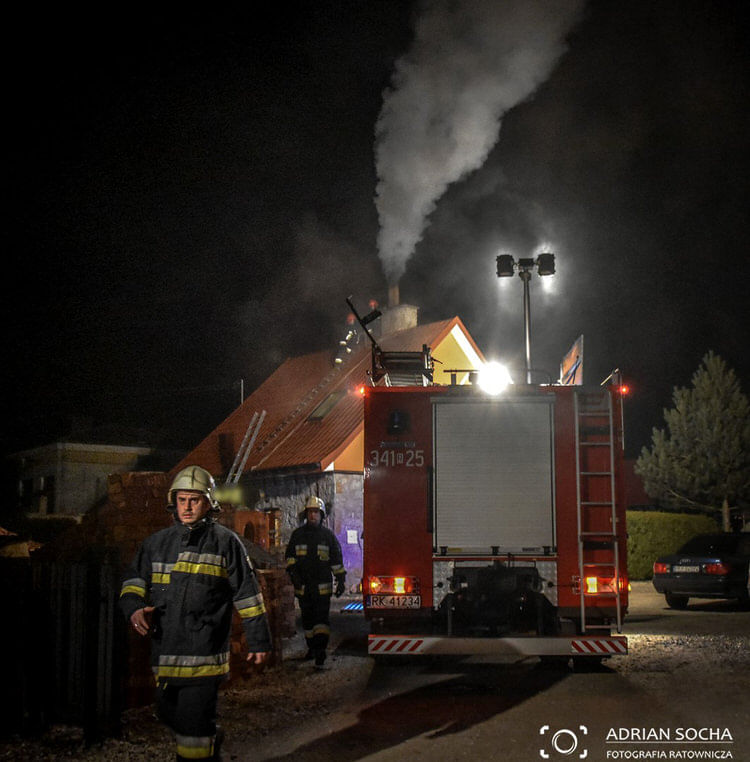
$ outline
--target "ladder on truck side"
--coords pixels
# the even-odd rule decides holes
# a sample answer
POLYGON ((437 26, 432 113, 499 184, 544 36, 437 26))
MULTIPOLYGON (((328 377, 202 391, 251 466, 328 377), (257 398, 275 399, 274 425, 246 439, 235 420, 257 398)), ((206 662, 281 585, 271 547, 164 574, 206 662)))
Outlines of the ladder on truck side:
POLYGON ((593 390, 576 389, 574 396, 576 451, 578 558, 581 634, 598 629, 610 629, 610 625, 587 623, 586 598, 611 598, 615 608, 617 633, 622 631, 622 612, 618 525, 615 502, 616 498, 613 406, 610 392, 606 389, 593 390), (587 592, 587 577, 611 579, 611 590, 604 592, 587 592))

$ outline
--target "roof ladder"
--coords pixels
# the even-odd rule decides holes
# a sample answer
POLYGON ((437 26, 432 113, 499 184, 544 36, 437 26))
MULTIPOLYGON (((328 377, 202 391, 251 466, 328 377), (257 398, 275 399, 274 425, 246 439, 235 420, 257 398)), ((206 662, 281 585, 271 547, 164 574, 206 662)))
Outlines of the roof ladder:
POLYGON ((225 485, 237 484, 243 471, 256 438, 267 412, 263 410, 259 417, 257 410, 253 415, 247 429, 225 481, 225 485))
POLYGON ((612 599, 615 607, 617 632, 622 631, 622 613, 618 523, 616 513, 615 461, 612 399, 608 389, 594 391, 579 389, 574 394, 576 452, 577 517, 579 586, 581 632, 603 629, 610 629, 609 625, 587 623, 587 603, 604 598, 612 599), (587 590, 586 577, 611 579, 611 590, 592 592, 587 590))

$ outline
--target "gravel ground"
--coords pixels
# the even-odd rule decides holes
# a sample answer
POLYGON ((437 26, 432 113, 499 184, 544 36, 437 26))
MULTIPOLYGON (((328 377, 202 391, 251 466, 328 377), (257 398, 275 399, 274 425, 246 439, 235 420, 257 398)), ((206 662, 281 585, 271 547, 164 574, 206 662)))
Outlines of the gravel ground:
MULTIPOLYGON (((252 749, 262 738, 308 725, 312 728, 324 718, 348 704, 356 704, 367 684, 374 663, 357 644, 349 648, 346 640, 337 642, 335 627, 332 651, 324 670, 317 670, 308 662, 301 661, 304 645, 300 634, 285 643, 283 665, 263 671, 245 682, 227 687, 220 694, 219 716, 228 738, 227 749, 252 749)), ((700 688, 705 699, 720 698, 723 691, 744 693, 742 685, 750 672, 750 635, 745 634, 737 635, 645 634, 628 631, 629 653, 627 658, 612 660, 606 664, 625 678, 646 685, 669 687, 683 679, 694 689, 700 688)), ((151 707, 126 712, 123 717, 121 738, 107 740, 101 745, 85 747, 80 729, 63 726, 52 727, 42 738, 32 740, 17 738, 0 744, 0 759, 22 762, 49 762, 68 759, 87 762, 156 762, 175 758, 172 736, 155 718, 151 707)), ((224 759, 238 759, 229 752, 224 759)), ((355 627, 348 635, 357 634, 355 627)))
POLYGON ((750 636, 715 635, 711 636, 681 635, 646 635, 628 634, 628 658, 614 659, 606 664, 622 675, 649 673, 654 674, 663 673, 676 674, 684 671, 696 676, 705 674, 707 682, 715 682, 717 674, 737 674, 747 676, 750 672, 750 636))
MULTIPOLYGON (((285 662, 280 666, 267 669, 246 681, 228 686, 220 692, 219 714, 220 722, 233 746, 251 748, 255 741, 267 735, 304 724, 334 711, 355 698, 365 686, 372 667, 372 660, 358 656, 334 653, 329 656, 324 670, 315 669, 310 662, 303 662, 300 658, 304 650, 299 634, 285 645, 285 662)), ((36 739, 13 738, 0 744, 0 759, 16 762, 53 762, 57 760, 80 760, 84 762, 155 762, 174 759, 174 736, 156 719, 152 706, 124 712, 121 737, 108 739, 101 745, 85 746, 81 729, 68 726, 53 726, 43 737, 36 739)), ((231 754, 225 753, 225 759, 235 759, 231 754)))

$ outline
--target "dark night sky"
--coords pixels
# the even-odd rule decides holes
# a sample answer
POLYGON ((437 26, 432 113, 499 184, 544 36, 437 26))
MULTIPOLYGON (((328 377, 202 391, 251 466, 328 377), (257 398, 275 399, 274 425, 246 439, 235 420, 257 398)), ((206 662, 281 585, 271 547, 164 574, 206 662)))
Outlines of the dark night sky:
MULTIPOLYGON (((377 254, 375 127, 396 61, 410 49, 420 8, 416 3, 321 1, 274 6, 262 20, 255 11, 138 11, 123 5, 120 18, 58 10, 14 17, 6 27, 15 45, 6 52, 6 141, 11 197, 4 234, 10 292, 4 301, 8 334, 5 451, 45 443, 69 430, 72 418, 149 428, 165 441, 191 446, 229 413, 239 400, 239 378, 252 390, 287 356, 336 346, 347 312, 345 297, 385 301, 386 281, 377 254)), ((647 444, 675 385, 686 385, 709 348, 735 368, 747 393, 750 379, 747 345, 748 49, 741 2, 624 2, 589 2, 567 36, 567 50, 534 93, 504 114, 497 141, 480 168, 450 186, 439 200, 401 281, 401 300, 419 305, 422 322, 459 315, 488 357, 506 360, 522 380, 523 336, 520 280, 502 283, 494 275, 496 253, 530 256, 543 243, 556 253, 558 273, 549 294, 536 276, 532 284, 533 363, 556 375, 560 358, 580 333, 585 336, 585 379, 596 384, 618 365, 634 389, 626 413, 629 455, 647 444)))

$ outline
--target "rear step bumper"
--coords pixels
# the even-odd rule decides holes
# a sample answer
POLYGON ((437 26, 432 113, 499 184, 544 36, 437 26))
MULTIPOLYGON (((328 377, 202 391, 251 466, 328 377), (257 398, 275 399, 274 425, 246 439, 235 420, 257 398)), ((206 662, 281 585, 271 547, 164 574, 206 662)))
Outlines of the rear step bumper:
POLYGON ((392 635, 370 635, 368 639, 368 654, 375 655, 410 656, 416 655, 490 655, 547 656, 589 656, 596 657, 622 655, 628 654, 627 637, 618 636, 538 637, 504 638, 474 638, 392 635))

